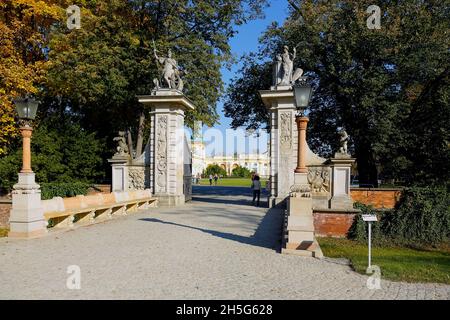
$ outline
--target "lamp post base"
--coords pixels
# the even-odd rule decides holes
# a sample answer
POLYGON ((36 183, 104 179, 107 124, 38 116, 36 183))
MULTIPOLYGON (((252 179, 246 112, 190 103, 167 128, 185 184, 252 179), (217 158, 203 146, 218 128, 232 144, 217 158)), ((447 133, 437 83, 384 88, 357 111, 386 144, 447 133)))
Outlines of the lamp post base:
POLYGON ((46 222, 43 214, 43 210, 41 202, 41 195, 40 186, 35 183, 35 173, 19 173, 19 181, 14 187, 12 194, 12 208, 10 214, 10 232, 8 233, 8 237, 21 238, 32 238, 44 235, 47 233, 46 222))

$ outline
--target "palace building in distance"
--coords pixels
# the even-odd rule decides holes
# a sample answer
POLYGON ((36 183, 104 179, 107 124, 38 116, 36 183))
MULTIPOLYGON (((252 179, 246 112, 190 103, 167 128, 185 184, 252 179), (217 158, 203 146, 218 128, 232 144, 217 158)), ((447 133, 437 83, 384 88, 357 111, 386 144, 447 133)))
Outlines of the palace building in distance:
POLYGON ((198 174, 202 174, 209 164, 217 164, 227 171, 227 175, 231 175, 233 169, 239 166, 249 169, 250 171, 258 173, 262 177, 268 177, 270 172, 270 158, 268 152, 257 153, 259 152, 251 153, 236 153, 233 155, 213 155, 207 156, 205 143, 203 140, 202 134, 197 133, 191 141, 192 159, 192 175, 194 178, 198 174))

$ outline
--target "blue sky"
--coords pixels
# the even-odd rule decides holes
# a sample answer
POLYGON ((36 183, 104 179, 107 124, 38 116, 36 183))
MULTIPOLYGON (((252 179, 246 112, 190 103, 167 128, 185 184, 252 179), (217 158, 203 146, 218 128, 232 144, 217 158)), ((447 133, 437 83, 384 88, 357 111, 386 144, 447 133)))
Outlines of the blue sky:
MULTIPOLYGON (((230 43, 233 55, 238 58, 245 53, 256 51, 258 47, 258 40, 261 35, 272 22, 276 21, 280 24, 282 24, 286 18, 288 13, 288 4, 286 0, 270 0, 270 7, 265 9, 265 19, 254 20, 237 28, 238 33, 235 37, 231 39, 230 43)), ((222 78, 226 86, 235 75, 239 68, 239 64, 235 64, 230 71, 225 68, 222 68, 222 78)), ((222 110, 223 108, 223 103, 221 102, 217 105, 217 109, 221 116, 220 122, 221 124, 215 127, 222 129, 229 128, 231 121, 231 119, 224 117, 222 110)))
MULTIPOLYGON (((256 51, 258 47, 258 40, 261 35, 272 22, 275 21, 282 25, 288 14, 288 4, 286 0, 271 0, 269 7, 265 9, 265 18, 251 21, 244 25, 237 27, 238 34, 232 38, 230 42, 232 53, 237 59, 245 53, 256 51)), ((220 101, 217 105, 217 110, 220 116, 219 124, 218 124, 213 127, 222 131, 225 137, 225 130, 230 128, 231 118, 226 118, 223 114, 223 101, 220 101)), ((237 63, 229 70, 226 68, 222 68, 222 78, 227 86, 231 80, 235 75, 239 68, 239 63, 237 63)), ((266 137, 261 136, 261 139, 268 139, 266 137)), ((252 150, 247 150, 247 152, 252 152, 252 150)), ((261 144, 265 146, 265 142, 261 144)), ((261 150, 262 152, 266 150, 261 150)))

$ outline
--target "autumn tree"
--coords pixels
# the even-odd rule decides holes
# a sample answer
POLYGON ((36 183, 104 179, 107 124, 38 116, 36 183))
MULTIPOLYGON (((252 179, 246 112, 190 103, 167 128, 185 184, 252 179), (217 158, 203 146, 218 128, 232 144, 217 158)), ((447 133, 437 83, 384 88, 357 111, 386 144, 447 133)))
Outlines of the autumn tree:
POLYGON ((14 107, 12 103, 13 98, 26 94, 38 94, 44 80, 47 64, 45 49, 48 43, 50 27, 61 18, 64 12, 54 1, 20 0, 5 0, 0 3, 0 124, 0 156, 8 153, 8 148, 18 134, 14 118, 14 107))

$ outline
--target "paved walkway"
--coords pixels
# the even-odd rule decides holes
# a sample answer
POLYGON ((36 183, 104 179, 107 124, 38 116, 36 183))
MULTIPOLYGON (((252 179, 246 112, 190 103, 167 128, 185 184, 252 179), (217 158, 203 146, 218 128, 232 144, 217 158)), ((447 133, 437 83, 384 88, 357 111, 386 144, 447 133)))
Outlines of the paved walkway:
POLYGON ((182 207, 174 208, 156 208, 106 222, 61 233, 54 233, 44 238, 27 241, 0 239, 0 298, 97 299, 101 298, 142 299, 354 299, 450 299, 450 286, 427 284, 412 284, 381 281, 382 290, 369 290, 366 286, 367 277, 354 272, 347 266, 317 259, 279 254, 281 216, 280 211, 251 207, 247 188, 203 187, 193 187, 197 194, 200 190, 203 195, 196 194, 192 202, 182 207), (81 269, 81 290, 69 290, 66 286, 68 265, 78 265, 81 269))

